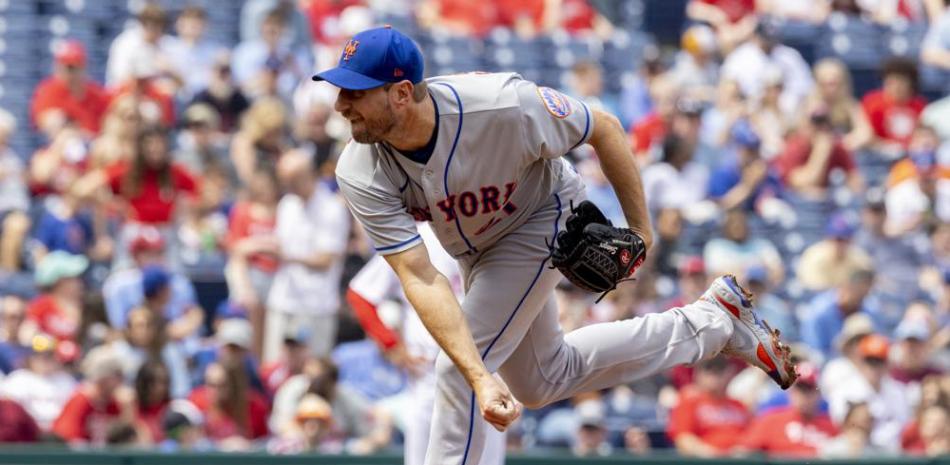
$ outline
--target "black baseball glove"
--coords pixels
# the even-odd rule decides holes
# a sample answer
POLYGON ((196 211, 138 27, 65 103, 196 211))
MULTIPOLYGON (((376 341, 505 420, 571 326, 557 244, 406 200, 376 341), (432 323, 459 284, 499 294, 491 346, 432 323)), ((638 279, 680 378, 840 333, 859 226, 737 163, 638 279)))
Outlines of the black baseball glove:
POLYGON ((575 207, 571 205, 571 214, 566 221, 566 228, 557 234, 554 244, 550 243, 552 266, 561 271, 564 276, 576 286, 589 291, 606 293, 614 289, 619 282, 629 277, 642 263, 646 255, 645 244, 641 237, 629 229, 613 227, 610 222, 595 204, 585 200, 575 207))

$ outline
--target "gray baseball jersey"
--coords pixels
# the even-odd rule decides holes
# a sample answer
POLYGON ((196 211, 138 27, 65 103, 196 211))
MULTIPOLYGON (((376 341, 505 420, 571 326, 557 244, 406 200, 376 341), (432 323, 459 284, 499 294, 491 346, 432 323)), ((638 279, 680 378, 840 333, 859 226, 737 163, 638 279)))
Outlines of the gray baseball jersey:
POLYGON ((406 158, 385 144, 362 144, 351 141, 342 154, 336 172, 340 187, 350 208, 363 225, 380 253, 387 254, 406 250, 421 242, 414 221, 430 221, 439 240, 450 254, 457 256, 483 249, 519 225, 564 183, 580 183, 579 177, 561 156, 588 140, 592 127, 592 115, 585 104, 552 89, 538 86, 512 73, 487 74, 473 73, 432 78, 427 81, 435 103, 439 125, 436 145, 429 161, 424 165, 406 158))
MULTIPOLYGON (((562 334, 553 292, 562 275, 548 265, 548 246, 565 225, 567 205, 584 197, 581 179, 561 156, 590 138, 594 119, 587 105, 551 89, 536 86, 514 74, 470 74, 429 79, 439 123, 434 152, 426 164, 414 162, 384 144, 348 144, 336 169, 340 187, 352 212, 360 220, 382 255, 402 251, 422 243, 413 220, 430 221, 440 242, 459 262, 466 293, 461 305, 476 346, 488 370, 500 374, 516 398, 531 408, 577 394, 636 380, 678 364, 689 363, 714 355, 724 346, 734 329, 727 313, 705 301, 645 317, 591 326, 562 334)), ((478 414, 474 393, 444 351, 436 358, 436 392, 425 465, 477 465, 483 456, 490 427, 478 414)))

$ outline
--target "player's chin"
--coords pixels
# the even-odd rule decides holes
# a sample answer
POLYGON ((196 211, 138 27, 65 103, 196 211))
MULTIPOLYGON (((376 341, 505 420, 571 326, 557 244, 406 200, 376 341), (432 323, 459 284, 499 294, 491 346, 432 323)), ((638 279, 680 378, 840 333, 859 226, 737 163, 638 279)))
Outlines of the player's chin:
POLYGON ((359 143, 367 144, 380 142, 382 140, 380 138, 363 129, 356 126, 353 126, 351 130, 351 135, 354 140, 359 143))

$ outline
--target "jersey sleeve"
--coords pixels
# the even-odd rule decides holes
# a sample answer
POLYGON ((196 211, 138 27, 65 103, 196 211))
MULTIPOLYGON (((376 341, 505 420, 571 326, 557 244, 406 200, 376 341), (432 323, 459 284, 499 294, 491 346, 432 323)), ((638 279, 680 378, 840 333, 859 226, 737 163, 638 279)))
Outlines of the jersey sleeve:
POLYGON ((516 84, 520 105, 525 142, 529 151, 543 158, 556 158, 587 142, 593 129, 593 116, 588 106, 582 102, 551 88, 538 86, 528 81, 521 81, 516 84))
POLYGON ((380 168, 377 161, 373 159, 362 148, 352 149, 355 143, 351 143, 340 157, 336 172, 339 187, 345 201, 351 212, 363 226, 374 245, 376 251, 383 255, 394 254, 411 248, 421 243, 422 239, 417 230, 414 219, 408 212, 396 186, 380 168))

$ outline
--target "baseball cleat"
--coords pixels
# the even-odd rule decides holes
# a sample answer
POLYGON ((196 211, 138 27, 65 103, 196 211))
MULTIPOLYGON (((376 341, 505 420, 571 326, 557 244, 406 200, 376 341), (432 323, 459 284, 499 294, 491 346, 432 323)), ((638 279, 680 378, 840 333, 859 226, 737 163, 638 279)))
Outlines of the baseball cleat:
POLYGON ((759 319, 754 309, 752 294, 741 287, 732 274, 716 278, 702 298, 716 305, 733 317, 735 330, 729 341, 723 350, 724 354, 736 356, 766 372, 783 390, 789 388, 798 377, 794 364, 790 361, 790 348, 780 340, 780 332, 770 327, 766 321, 759 319))

